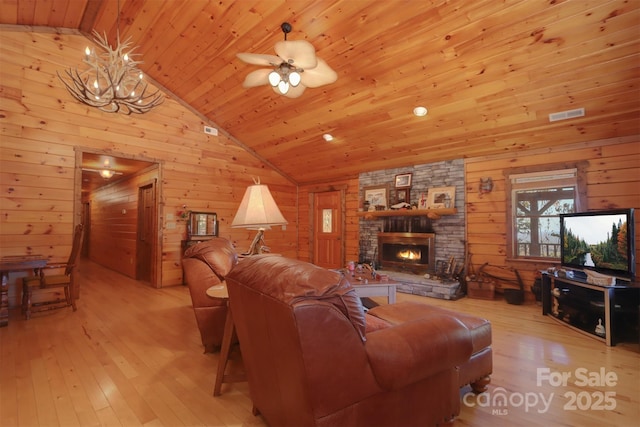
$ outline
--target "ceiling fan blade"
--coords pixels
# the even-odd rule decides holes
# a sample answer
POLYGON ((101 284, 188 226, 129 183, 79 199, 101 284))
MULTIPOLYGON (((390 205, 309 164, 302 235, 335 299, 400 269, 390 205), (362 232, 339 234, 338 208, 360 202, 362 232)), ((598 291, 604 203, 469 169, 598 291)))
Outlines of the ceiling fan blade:
POLYGON ((236 56, 241 60, 247 63, 255 65, 272 66, 277 66, 283 62, 281 58, 277 56, 264 54, 244 53, 237 53, 236 56))
POLYGON ((286 62, 287 62, 291 59, 296 67, 304 69, 312 68, 316 67, 317 63, 315 49, 312 44, 304 40, 297 40, 293 41, 280 41, 275 44, 275 53, 286 62))
POLYGON ((310 69, 306 69, 301 74, 301 83, 308 87, 313 88, 333 83, 337 80, 337 73, 332 69, 328 65, 323 59, 317 58, 317 67, 310 69))
POLYGON ((290 98, 297 98, 301 96, 305 90, 306 88, 303 84, 299 84, 299 85, 295 87, 291 86, 290 87, 286 94, 282 95, 278 89, 277 87, 272 87, 272 88, 276 94, 290 98))
POLYGON ((268 75, 274 70, 270 69, 260 69, 249 73, 246 77, 243 83, 243 87, 248 88, 265 85, 265 84, 269 84, 268 75))

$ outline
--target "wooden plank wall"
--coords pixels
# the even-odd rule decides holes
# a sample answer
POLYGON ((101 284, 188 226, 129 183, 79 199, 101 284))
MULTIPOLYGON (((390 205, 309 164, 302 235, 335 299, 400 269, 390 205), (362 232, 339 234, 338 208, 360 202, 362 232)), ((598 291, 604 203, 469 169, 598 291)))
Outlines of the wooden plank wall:
MULTIPOLYGON (((506 202, 504 170, 519 167, 558 163, 564 159, 574 161, 587 160, 589 164, 587 171, 587 198, 588 210, 597 210, 615 208, 640 208, 640 135, 635 137, 610 139, 521 153, 518 157, 506 155, 466 159, 465 164, 467 236, 472 257, 472 262, 476 270, 485 262, 495 265, 515 267, 521 272, 526 285, 533 284, 535 272, 550 267, 552 263, 518 262, 507 260, 507 245, 506 202), (492 177, 494 185, 492 192, 487 194, 479 194, 480 177, 492 177)), ((640 215, 636 215, 636 261, 640 263, 640 215)), ((640 264, 635 268, 640 272, 640 264)))
POLYGON ((81 66, 83 48, 91 42, 81 35, 6 30, 0 31, 0 149, 1 163, 0 172, 2 196, 0 200, 0 251, 2 255, 41 254, 52 260, 60 261, 68 256, 74 221, 80 221, 80 212, 74 211, 74 205, 81 195, 74 193, 75 147, 85 147, 117 156, 132 157, 161 164, 162 190, 160 197, 160 223, 162 264, 160 287, 181 284, 180 243, 185 235, 186 224, 178 223, 175 229, 166 228, 165 213, 177 213, 185 204, 190 210, 217 211, 220 222, 220 236, 229 238, 242 249, 249 244, 255 232, 229 226, 246 188, 255 176, 267 184, 289 224, 285 230, 270 230, 268 237, 272 251, 295 257, 297 244, 297 209, 296 186, 223 135, 215 137, 204 134, 203 125, 216 125, 207 123, 173 99, 167 98, 159 108, 145 115, 125 115, 102 112, 79 103, 66 91, 56 74, 66 68, 81 66))

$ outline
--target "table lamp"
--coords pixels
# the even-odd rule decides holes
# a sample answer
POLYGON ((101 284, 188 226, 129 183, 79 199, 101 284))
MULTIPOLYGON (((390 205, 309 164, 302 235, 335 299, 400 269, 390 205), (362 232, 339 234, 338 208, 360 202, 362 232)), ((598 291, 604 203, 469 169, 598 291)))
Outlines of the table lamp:
POLYGON ((242 254, 246 256, 269 252, 269 248, 264 245, 264 231, 275 225, 286 225, 287 221, 283 216, 275 202, 267 186, 261 185, 259 180, 254 179, 254 185, 250 185, 246 190, 237 212, 231 224, 231 228, 244 228, 258 230, 247 252, 242 254))

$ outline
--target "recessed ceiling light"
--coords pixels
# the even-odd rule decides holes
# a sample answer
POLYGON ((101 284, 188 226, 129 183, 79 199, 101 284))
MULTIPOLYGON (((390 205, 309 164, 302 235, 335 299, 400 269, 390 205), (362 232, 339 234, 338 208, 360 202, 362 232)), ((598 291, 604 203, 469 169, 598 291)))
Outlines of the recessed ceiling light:
POLYGON ((332 139, 334 139, 332 135, 327 133, 328 134, 324 134, 323 137, 325 141, 330 142, 334 140, 332 139))
POLYGON ((422 106, 418 106, 413 109, 413 114, 418 117, 421 117, 426 115, 428 111, 427 108, 426 108, 422 106))

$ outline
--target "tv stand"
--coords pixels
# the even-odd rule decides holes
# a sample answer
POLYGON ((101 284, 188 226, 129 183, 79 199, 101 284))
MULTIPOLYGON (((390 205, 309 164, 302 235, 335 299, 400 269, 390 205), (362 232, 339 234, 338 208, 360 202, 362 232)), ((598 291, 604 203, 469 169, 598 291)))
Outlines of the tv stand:
POLYGON ((603 286, 587 283, 585 273, 576 271, 573 277, 558 277, 549 273, 542 273, 542 315, 548 315, 553 319, 581 333, 604 342, 609 346, 613 346, 622 341, 631 341, 638 342, 639 337, 640 321, 638 313, 640 302, 640 288, 637 283, 617 280, 616 285, 603 286))

